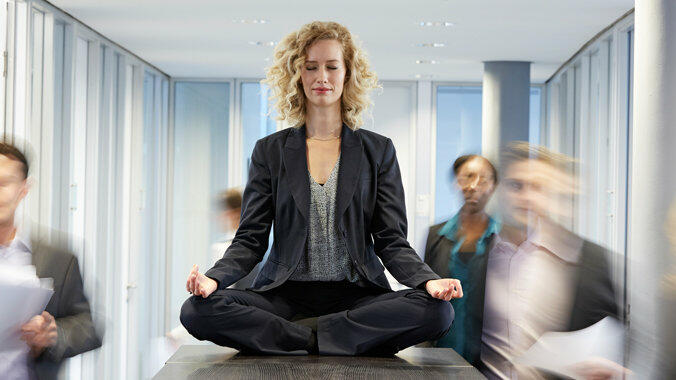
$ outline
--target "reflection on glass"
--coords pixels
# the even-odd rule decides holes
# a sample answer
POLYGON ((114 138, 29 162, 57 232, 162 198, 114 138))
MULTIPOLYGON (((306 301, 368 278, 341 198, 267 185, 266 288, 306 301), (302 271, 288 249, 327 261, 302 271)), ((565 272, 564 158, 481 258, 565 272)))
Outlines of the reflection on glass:
POLYGON ((252 151, 257 140, 270 134, 275 132, 277 128, 277 124, 273 107, 268 101, 269 93, 268 87, 255 82, 246 82, 241 84, 241 114, 243 147, 242 151, 243 157, 243 183, 246 183, 248 176, 248 167, 252 151))
POLYGON ((530 102, 529 113, 529 142, 532 144, 540 144, 541 104, 541 87, 530 87, 530 102))
MULTIPOLYGON (((436 109, 437 114, 436 129, 436 159, 435 188, 435 203, 434 224, 447 220, 457 212, 462 204, 462 200, 457 191, 453 189, 453 182, 450 176, 452 164, 457 157, 464 154, 482 154, 482 90, 480 86, 438 86, 437 90, 436 109)), ((529 128, 529 142, 539 145, 540 139, 541 109, 541 87, 530 87, 529 128)))
POLYGON ((174 142, 174 154, 173 235, 172 239, 173 249, 170 278, 171 288, 171 325, 178 325, 180 308, 186 298, 185 285, 185 278, 193 264, 198 264, 202 270, 210 266, 210 245, 218 236, 218 226, 213 217, 213 200, 218 193, 227 187, 229 110, 230 98, 230 83, 190 82, 176 82, 175 87, 174 142))
POLYGON ((439 86, 437 90, 436 109, 436 148, 435 201, 434 224, 447 220, 457 212, 463 203, 457 191, 454 190, 450 175, 452 164, 457 157, 463 154, 481 154, 482 92, 481 87, 439 86))

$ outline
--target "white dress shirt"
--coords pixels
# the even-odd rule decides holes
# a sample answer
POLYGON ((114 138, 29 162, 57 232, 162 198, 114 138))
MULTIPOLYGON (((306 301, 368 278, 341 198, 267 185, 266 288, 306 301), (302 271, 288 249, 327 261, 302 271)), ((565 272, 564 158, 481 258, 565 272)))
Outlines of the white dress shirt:
MULTIPOLYGON (((32 377, 32 372, 28 364, 30 359, 29 356, 29 347, 25 344, 21 347, 0 347, 0 378, 10 380, 28 379, 32 377)), ((32 265, 32 256, 30 248, 29 240, 21 238, 18 233, 9 245, 0 246, 0 266, 28 266, 32 265)))
POLYGON ((575 265, 579 260, 583 241, 579 237, 556 225, 542 222, 533 234, 518 247, 496 236, 496 242, 489 255, 487 267, 481 354, 481 359, 488 371, 485 375, 490 378, 505 379, 530 379, 543 377, 535 369, 515 364, 514 359, 521 355, 545 332, 565 330, 571 315, 575 278, 575 265))

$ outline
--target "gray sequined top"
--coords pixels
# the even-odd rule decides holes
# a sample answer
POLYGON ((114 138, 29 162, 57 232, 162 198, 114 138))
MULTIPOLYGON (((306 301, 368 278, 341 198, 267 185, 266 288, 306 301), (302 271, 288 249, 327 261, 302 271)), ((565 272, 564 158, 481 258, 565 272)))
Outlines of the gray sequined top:
POLYGON ((308 170, 310 189, 309 237, 306 253, 300 260, 296 270, 289 278, 294 281, 344 281, 356 282, 360 279, 351 261, 342 237, 338 232, 336 221, 336 200, 340 155, 325 184, 321 185, 314 180, 308 170))

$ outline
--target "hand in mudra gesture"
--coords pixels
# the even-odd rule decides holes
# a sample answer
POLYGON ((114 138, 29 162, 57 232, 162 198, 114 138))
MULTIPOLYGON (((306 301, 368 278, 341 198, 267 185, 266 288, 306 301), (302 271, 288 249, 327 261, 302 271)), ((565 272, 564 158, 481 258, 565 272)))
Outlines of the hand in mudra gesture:
POLYGON ((443 300, 448 301, 455 298, 463 298, 463 293, 460 281, 456 279, 442 278, 444 279, 430 280, 425 285, 426 290, 432 297, 443 300))
POLYGON ((201 296, 204 298, 206 298, 214 292, 217 288, 217 282, 203 274, 199 273, 199 269, 197 265, 193 265, 193 267, 188 277, 186 287, 187 291, 191 293, 196 296, 201 296))

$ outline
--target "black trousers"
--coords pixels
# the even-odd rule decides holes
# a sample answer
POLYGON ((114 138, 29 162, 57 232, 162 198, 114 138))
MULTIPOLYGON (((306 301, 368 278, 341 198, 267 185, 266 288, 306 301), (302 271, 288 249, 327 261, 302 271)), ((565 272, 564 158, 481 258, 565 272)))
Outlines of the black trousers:
POLYGON ((180 318, 187 331, 200 340, 207 340, 220 345, 265 354, 277 355, 290 354, 302 355, 307 354, 313 330, 309 327, 292 322, 304 318, 317 317, 317 342, 319 353, 323 355, 384 355, 393 354, 404 348, 426 341, 438 339, 448 331, 453 320, 454 312, 449 302, 432 298, 423 290, 411 289, 394 292, 378 288, 366 288, 343 282, 287 282, 279 287, 265 292, 231 289, 217 290, 207 298, 192 296, 183 304, 180 318))

